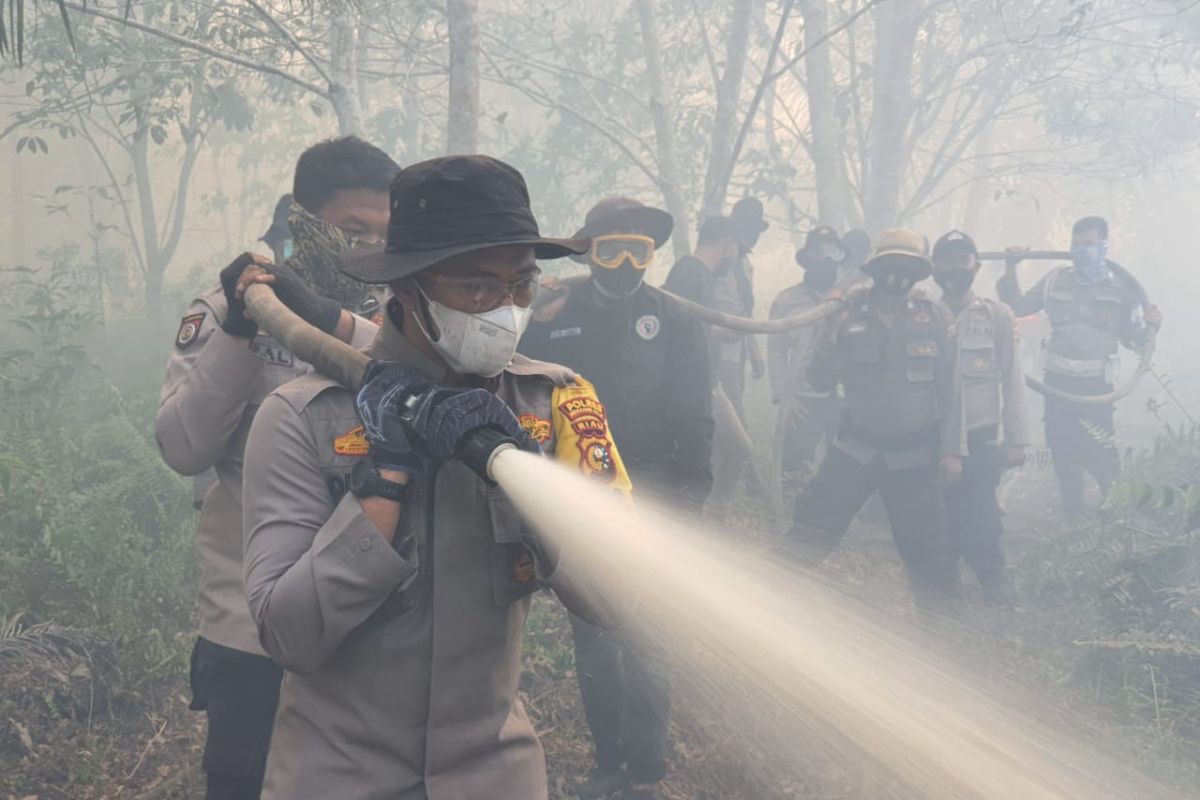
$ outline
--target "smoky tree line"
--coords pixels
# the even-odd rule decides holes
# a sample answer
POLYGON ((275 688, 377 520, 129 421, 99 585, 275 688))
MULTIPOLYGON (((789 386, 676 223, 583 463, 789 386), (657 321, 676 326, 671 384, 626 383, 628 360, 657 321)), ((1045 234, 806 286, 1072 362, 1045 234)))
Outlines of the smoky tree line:
POLYGON ((1200 8, 1161 0, 833 0, 647 0, 578 4, 543 0, 490 4, 469 0, 394 3, 383 0, 156 0, 82 3, 24 3, 24 32, 17 53, 17 3, 4 16, 0 138, 27 162, 63 152, 88 160, 87 180, 59 186, 42 203, 49 211, 88 217, 90 234, 126 251, 148 310, 160 307, 165 277, 193 216, 216 214, 232 247, 245 245, 245 227, 229 222, 265 212, 296 151, 322 135, 358 133, 382 145, 404 163, 442 153, 484 151, 509 159, 525 170, 547 227, 570 229, 596 195, 621 191, 665 206, 676 218, 674 251, 687 252, 695 224, 748 192, 778 204, 784 228, 799 232, 817 223, 879 230, 939 207, 966 227, 977 222, 988 197, 1015 191, 1022 181, 1133 174, 1195 152, 1200 104, 1200 8), (233 164, 242 180, 196 200, 196 170, 223 183, 233 164))

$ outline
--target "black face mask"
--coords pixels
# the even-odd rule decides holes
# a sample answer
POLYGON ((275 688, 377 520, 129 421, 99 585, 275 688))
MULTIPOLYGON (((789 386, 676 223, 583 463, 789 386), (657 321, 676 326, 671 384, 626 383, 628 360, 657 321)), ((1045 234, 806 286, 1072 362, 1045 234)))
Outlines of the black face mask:
POLYGON ((961 295, 970 289, 977 273, 975 270, 954 269, 934 273, 933 279, 944 292, 949 295, 961 295))
POLYGON ((828 260, 821 260, 805 265, 804 285, 816 291, 823 293, 829 291, 837 284, 839 262, 828 260))
POLYGON ((911 275, 895 271, 887 271, 881 273, 875 278, 874 285, 878 286, 887 294, 898 297, 907 295, 917 281, 911 275))
POLYGON ((592 278, 600 292, 608 298, 617 300, 627 298, 633 295, 642 284, 646 270, 635 268, 630 259, 626 258, 617 268, 611 269, 592 266, 591 270, 592 278))

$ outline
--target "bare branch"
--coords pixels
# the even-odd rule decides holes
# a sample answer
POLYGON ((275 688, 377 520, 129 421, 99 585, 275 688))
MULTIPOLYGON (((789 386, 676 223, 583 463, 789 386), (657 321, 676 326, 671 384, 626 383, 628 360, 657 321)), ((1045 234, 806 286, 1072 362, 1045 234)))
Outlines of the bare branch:
POLYGON ((333 81, 318 61, 296 38, 293 34, 289 31, 277 20, 256 0, 245 0, 259 15, 287 41, 290 46, 298 52, 313 67, 326 83, 332 85, 333 81))
POLYGON ((76 12, 93 16, 123 25, 166 40, 187 48, 201 52, 218 59, 231 63, 265 74, 273 75, 300 87, 327 100, 331 97, 330 92, 312 83, 277 68, 216 49, 192 40, 136 21, 105 12, 93 6, 85 6, 70 2, 64 2, 65 7, 76 12))

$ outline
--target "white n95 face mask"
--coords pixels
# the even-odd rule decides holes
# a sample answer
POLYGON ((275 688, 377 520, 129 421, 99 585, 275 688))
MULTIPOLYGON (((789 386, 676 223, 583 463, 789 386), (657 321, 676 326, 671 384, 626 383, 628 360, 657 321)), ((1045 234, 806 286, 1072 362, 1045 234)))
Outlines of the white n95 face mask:
POLYGON ((510 304, 477 315, 456 310, 431 299, 418 284, 417 289, 425 299, 429 314, 441 335, 436 339, 416 318, 435 349, 456 373, 490 377, 500 374, 511 362, 519 341, 531 317, 532 309, 510 304))

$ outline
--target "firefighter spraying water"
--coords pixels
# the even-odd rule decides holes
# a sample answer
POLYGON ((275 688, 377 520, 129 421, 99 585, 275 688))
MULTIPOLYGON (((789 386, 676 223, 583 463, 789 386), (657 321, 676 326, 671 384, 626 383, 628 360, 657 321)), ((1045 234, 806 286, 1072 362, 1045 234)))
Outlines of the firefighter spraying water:
MULTIPOLYGON (((846 761, 868 763, 888 784, 887 795, 943 800, 1103 800, 1133 797, 1168 800, 1174 795, 1114 766, 1115 761, 1074 743, 1074 731, 1057 729, 991 702, 923 648, 895 635, 819 583, 715 543, 716 535, 698 540, 694 528, 638 502, 635 508, 605 487, 517 448, 511 440, 490 430, 469 435, 459 445, 459 458, 497 483, 548 546, 574 552, 573 568, 601 578, 607 595, 625 598, 624 605, 636 607, 641 630, 674 652, 688 655, 674 660, 684 682, 726 719, 753 719, 765 732, 777 763, 784 764, 816 749, 846 761)), ((283 309, 264 286, 247 291, 248 307, 261 324, 323 369, 355 386, 368 366, 366 355, 334 344, 283 309)))

